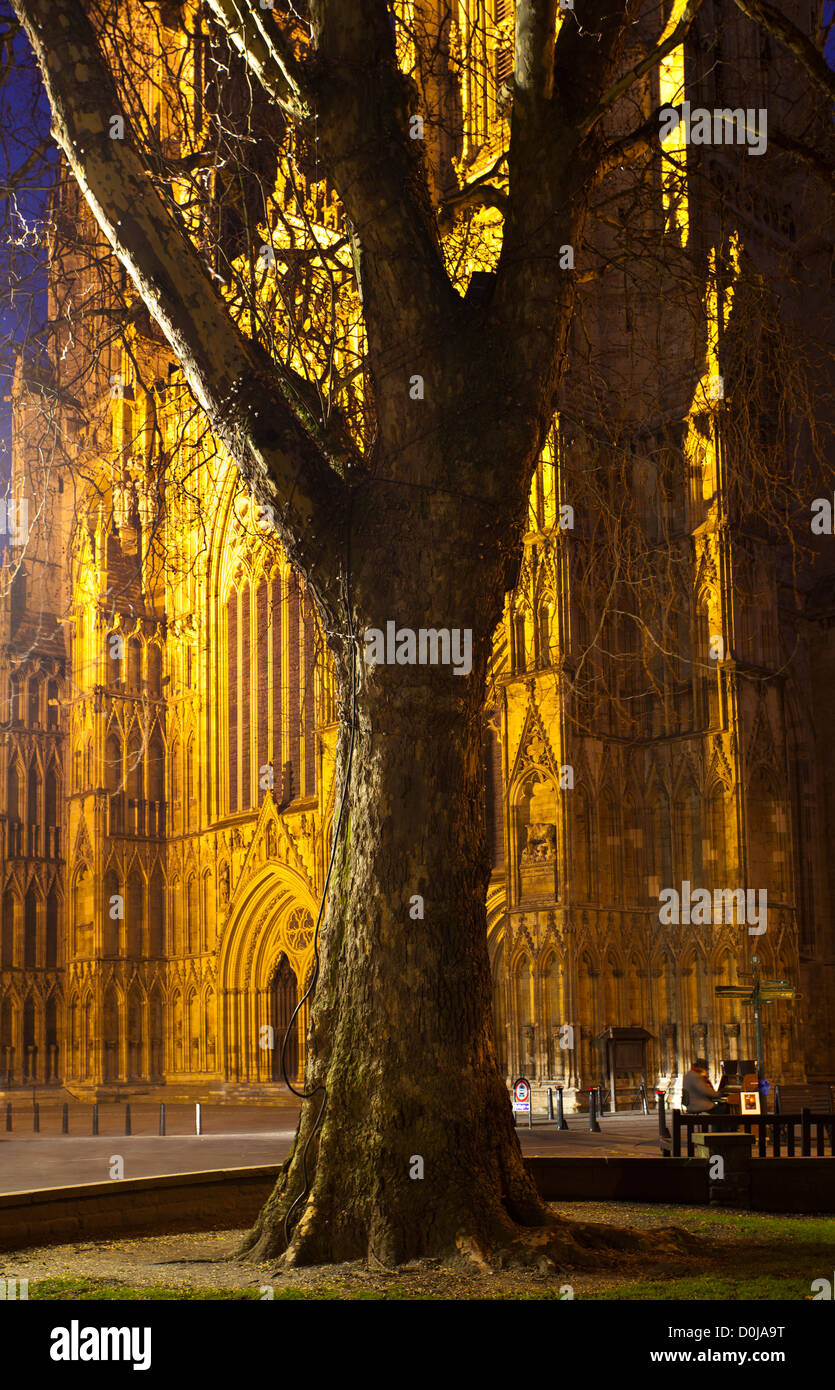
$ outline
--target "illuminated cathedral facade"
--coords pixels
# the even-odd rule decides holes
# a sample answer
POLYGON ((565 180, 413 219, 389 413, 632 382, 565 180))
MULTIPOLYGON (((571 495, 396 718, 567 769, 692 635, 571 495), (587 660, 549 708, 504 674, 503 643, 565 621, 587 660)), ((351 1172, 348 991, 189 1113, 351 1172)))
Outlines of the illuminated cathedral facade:
MULTIPOLYGON (((0 1088, 63 1085, 87 1097, 163 1086, 199 1094, 262 1095, 281 1082, 280 1040, 308 980, 332 823, 336 713, 330 670, 310 603, 225 454, 209 437, 159 336, 134 326, 102 352, 94 398, 60 410, 61 447, 45 448, 39 379, 21 370, 15 391, 14 491, 29 499, 30 537, 7 552, 0 620, 0 1088)), ((835 584, 815 576, 790 597, 768 537, 737 523, 725 488, 723 360, 713 326, 730 307, 733 283, 714 289, 701 349, 654 411, 621 412, 616 445, 602 436, 580 391, 561 415, 534 477, 521 571, 498 634, 485 706, 485 805, 493 868, 487 902, 496 1043, 505 1075, 565 1087, 570 1102, 602 1077, 597 1039, 608 1026, 646 1030, 648 1082, 674 1097, 692 1058, 753 1058, 752 1011, 715 990, 746 981, 756 951, 766 976, 792 981, 802 998, 770 1005, 765 1020, 767 1075, 789 1080, 835 1078, 835 960, 827 787, 835 784, 826 743, 834 661, 835 584), (596 560, 597 531, 579 482, 601 451, 618 449, 644 519, 676 554, 676 591, 662 626, 651 603, 623 622, 591 594, 610 583, 596 560), (738 919, 661 923, 659 894, 686 882, 695 889, 767 889, 768 929, 756 936, 738 919)), ((458 158, 474 174, 490 166, 503 137, 510 6, 495 0, 488 91, 464 90, 458 158)), ((662 231, 680 247, 699 227, 694 196, 678 181, 658 176, 662 231)), ((614 295, 596 299, 595 360, 611 364, 634 332, 614 295)), ((687 56, 679 50, 656 79, 668 101, 683 89, 687 56)), ((292 1078, 304 1068, 305 1008, 286 1048, 292 1078)), ((448 42, 462 44, 472 6, 463 0, 448 42)), ((791 237, 785 204, 771 218, 775 236, 791 237)), ((620 390, 637 401, 642 383, 623 379, 620 390)), ((486 211, 482 231, 488 244, 498 214, 486 211)), ((717 5, 706 0, 700 22, 716 23, 717 5)), ((319 221, 332 231, 336 216, 325 202, 319 221)))

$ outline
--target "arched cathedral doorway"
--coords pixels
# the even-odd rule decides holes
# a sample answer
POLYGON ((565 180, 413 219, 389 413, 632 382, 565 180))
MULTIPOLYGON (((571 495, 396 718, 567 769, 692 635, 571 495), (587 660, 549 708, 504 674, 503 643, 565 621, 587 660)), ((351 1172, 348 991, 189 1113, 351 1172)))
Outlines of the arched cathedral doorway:
MULTIPOLYGON (((267 1085, 283 1083, 281 1051, 284 1036, 299 999, 303 996, 312 965, 315 902, 308 882, 287 865, 267 864, 245 884, 233 899, 230 917, 220 945, 218 968, 222 1076, 229 1082, 267 1085)), ((288 1039, 285 1061, 287 1075, 293 1084, 304 1071, 309 1001, 301 1006, 288 1039)))
POLYGON ((278 1082, 284 1082, 284 1073, 294 1084, 298 1077, 300 1052, 299 1043, 299 1015, 295 1018, 284 1052, 284 1064, 282 1068, 282 1050, 285 1036, 298 1002, 298 984, 296 974, 283 951, 270 981, 270 1010, 271 1022, 274 1033, 274 1045, 272 1055, 272 1080, 278 1082))

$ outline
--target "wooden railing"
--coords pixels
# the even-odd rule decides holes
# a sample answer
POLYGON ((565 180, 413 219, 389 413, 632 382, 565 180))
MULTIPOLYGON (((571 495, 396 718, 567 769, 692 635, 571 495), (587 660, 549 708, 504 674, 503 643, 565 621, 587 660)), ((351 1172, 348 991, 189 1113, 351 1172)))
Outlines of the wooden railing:
POLYGON ((813 1135, 815 1156, 822 1157, 829 1155, 835 1157, 835 1115, 815 1113, 806 1108, 795 1114, 788 1113, 751 1115, 711 1114, 688 1114, 675 1109, 671 1112, 669 1129, 663 1097, 658 1096, 659 1142, 663 1156, 681 1157, 683 1139, 686 1157, 694 1157, 693 1135, 700 1132, 743 1132, 755 1136, 754 1154, 761 1158, 782 1156, 784 1144, 786 1157, 813 1156, 813 1135), (795 1133, 799 1129, 799 1146, 795 1133))

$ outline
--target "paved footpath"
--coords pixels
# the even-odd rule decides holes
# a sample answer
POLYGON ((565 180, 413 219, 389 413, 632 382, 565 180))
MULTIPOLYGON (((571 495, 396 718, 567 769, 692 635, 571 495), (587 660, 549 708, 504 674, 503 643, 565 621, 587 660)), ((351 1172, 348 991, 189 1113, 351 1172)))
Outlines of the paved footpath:
MULTIPOLYGON (((0 1193, 110 1180, 113 1156, 124 1159, 124 1178, 131 1178, 282 1162, 289 1152, 295 1132, 296 1104, 289 1099, 275 1107, 203 1107, 203 1135, 194 1134, 194 1107, 173 1106, 166 1110, 166 1137, 155 1134, 159 1109, 132 1107, 132 1136, 124 1136, 124 1107, 100 1106, 100 1136, 78 1135, 83 1117, 85 1129, 89 1127, 89 1109, 70 1115, 70 1134, 60 1135, 60 1115, 35 1134, 23 1127, 23 1108, 11 1134, 0 1129, 0 1193)), ((536 1118, 532 1130, 524 1120, 516 1129, 525 1154, 573 1157, 623 1156, 660 1158, 656 1117, 625 1112, 600 1119, 601 1134, 589 1133, 587 1115, 568 1116, 569 1131, 557 1132, 555 1123, 536 1118)))

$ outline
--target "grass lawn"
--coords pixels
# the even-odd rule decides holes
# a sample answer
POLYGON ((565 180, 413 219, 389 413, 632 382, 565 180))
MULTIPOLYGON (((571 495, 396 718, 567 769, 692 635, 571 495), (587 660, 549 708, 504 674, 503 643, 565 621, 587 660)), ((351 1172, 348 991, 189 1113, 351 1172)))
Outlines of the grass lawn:
POLYGON ((0 1273, 29 1278, 28 1299, 38 1301, 270 1301, 306 1300, 371 1301, 466 1300, 521 1301, 614 1301, 809 1301, 814 1279, 831 1279, 835 1261, 835 1219, 830 1217, 759 1214, 703 1208, 611 1203, 597 1204, 553 1204, 558 1215, 645 1229, 680 1226, 699 1238, 699 1247, 672 1256, 615 1258, 599 1269, 576 1268, 550 1275, 518 1268, 479 1274, 430 1261, 389 1271, 360 1263, 335 1267, 281 1272, 268 1265, 245 1268, 223 1262, 224 1251, 234 1249, 236 1233, 191 1238, 187 1247, 175 1236, 46 1249, 8 1257, 9 1267, 0 1273))

